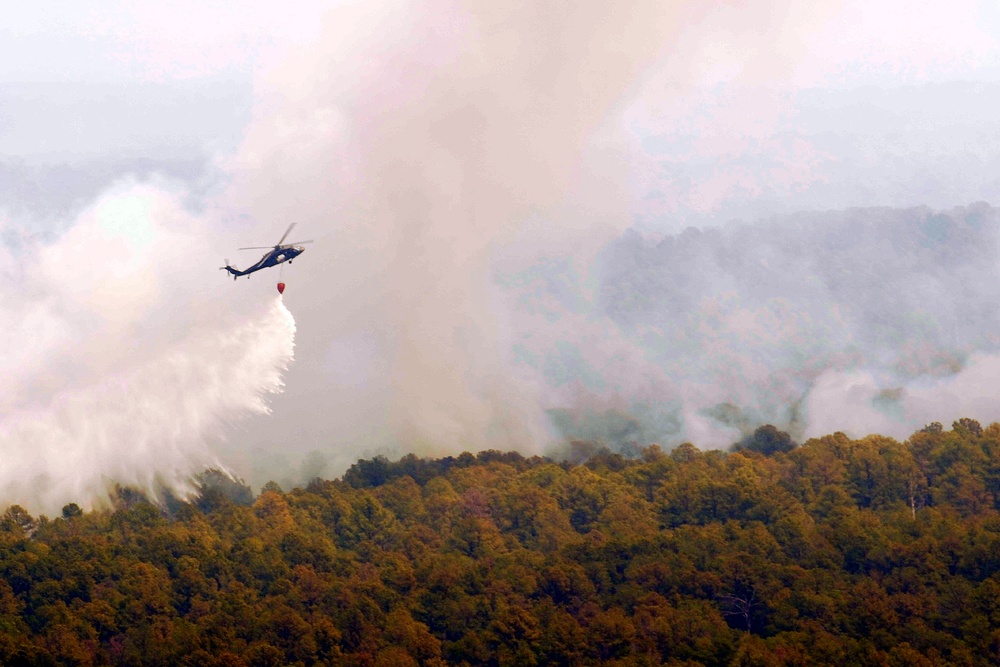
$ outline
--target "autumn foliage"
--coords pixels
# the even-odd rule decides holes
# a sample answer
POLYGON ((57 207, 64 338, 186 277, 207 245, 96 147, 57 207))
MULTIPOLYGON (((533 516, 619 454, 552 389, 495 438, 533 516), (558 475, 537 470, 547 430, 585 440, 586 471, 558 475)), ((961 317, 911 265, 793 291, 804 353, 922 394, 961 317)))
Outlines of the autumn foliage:
POLYGON ((929 665, 991 665, 1000 663, 1000 427, 961 419, 949 431, 934 423, 903 443, 877 435, 854 441, 840 432, 793 447, 703 452, 686 443, 668 453, 652 445, 634 459, 599 450, 580 465, 493 451, 445 458, 359 461, 338 481, 318 480, 287 493, 271 484, 255 499, 244 487, 205 482, 199 500, 155 505, 133 492, 121 489, 116 510, 87 512, 69 505, 57 519, 34 518, 19 507, 8 508, 0 523, 0 664, 253 666, 284 665, 929 665))

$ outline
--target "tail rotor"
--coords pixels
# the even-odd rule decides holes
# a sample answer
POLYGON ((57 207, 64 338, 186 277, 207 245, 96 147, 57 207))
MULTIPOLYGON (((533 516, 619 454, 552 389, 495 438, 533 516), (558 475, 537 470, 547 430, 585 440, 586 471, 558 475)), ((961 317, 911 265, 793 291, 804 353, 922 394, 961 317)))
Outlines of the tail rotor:
POLYGON ((218 268, 221 270, 226 270, 233 275, 234 282, 238 276, 230 265, 229 259, 225 259, 225 266, 218 268))

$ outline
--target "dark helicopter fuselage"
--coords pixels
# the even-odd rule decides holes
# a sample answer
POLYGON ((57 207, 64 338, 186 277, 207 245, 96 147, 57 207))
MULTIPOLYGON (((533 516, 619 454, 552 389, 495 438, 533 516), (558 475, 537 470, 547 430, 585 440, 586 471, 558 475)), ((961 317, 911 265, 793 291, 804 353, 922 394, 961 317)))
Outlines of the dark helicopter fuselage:
POLYGON ((284 262, 290 262, 304 251, 304 247, 296 245, 288 245, 284 246, 277 246, 266 254, 256 263, 243 270, 240 270, 228 265, 223 268, 235 277, 234 278, 250 274, 262 269, 272 267, 284 262))

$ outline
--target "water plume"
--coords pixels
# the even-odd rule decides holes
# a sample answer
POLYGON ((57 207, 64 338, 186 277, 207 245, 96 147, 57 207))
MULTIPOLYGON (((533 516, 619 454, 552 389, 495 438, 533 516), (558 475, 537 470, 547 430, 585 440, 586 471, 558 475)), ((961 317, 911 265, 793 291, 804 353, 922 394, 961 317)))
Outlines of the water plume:
POLYGON ((226 467, 218 448, 242 417, 268 412, 268 396, 282 390, 282 375, 293 359, 295 321, 279 296, 257 299, 244 288, 234 300, 231 282, 206 271, 204 250, 214 245, 211 220, 189 212, 183 205, 183 192, 168 183, 142 185, 126 183, 112 189, 68 225, 67 231, 50 242, 19 249, 13 258, 0 304, 5 324, 2 337, 7 378, 0 389, 0 504, 18 503, 33 511, 53 513, 71 501, 87 508, 105 502, 113 484, 133 486, 155 497, 163 487, 183 496, 192 491, 191 476, 209 466, 226 467))

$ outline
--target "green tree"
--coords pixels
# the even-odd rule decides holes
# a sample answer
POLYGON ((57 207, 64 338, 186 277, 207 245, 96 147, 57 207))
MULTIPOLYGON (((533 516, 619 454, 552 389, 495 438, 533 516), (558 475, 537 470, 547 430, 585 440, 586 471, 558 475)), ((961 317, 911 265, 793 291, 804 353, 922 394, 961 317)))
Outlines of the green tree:
POLYGON ((768 456, 779 453, 787 453, 798 447, 788 433, 780 430, 769 423, 758 427, 755 431, 738 442, 733 447, 733 451, 746 450, 763 454, 768 456))

